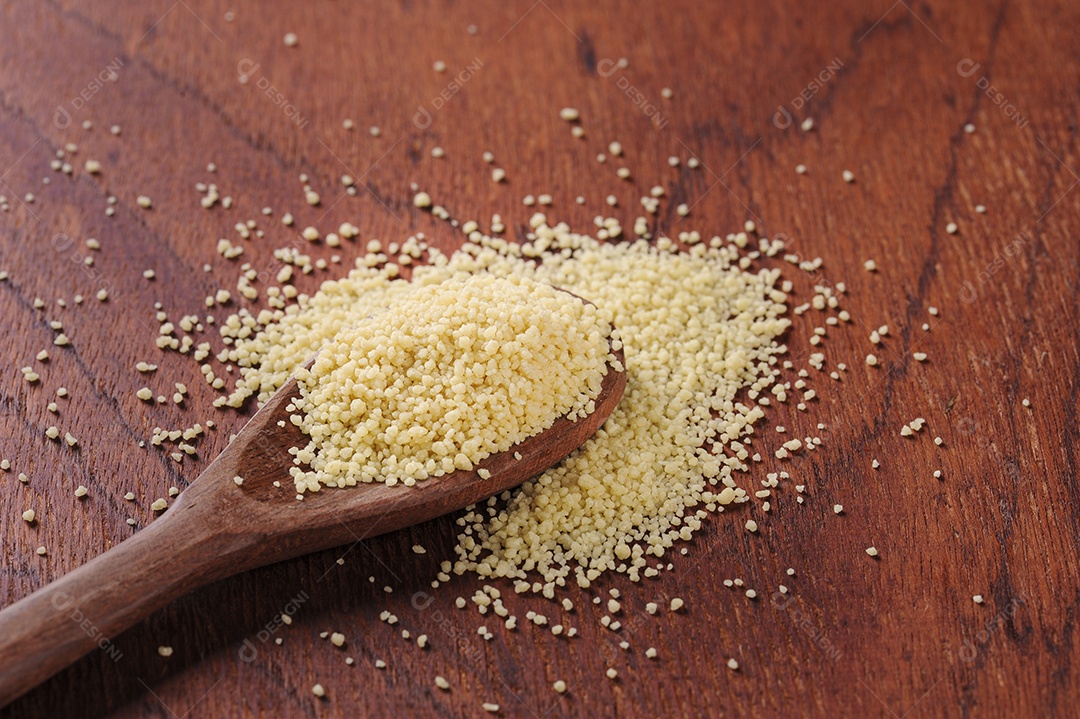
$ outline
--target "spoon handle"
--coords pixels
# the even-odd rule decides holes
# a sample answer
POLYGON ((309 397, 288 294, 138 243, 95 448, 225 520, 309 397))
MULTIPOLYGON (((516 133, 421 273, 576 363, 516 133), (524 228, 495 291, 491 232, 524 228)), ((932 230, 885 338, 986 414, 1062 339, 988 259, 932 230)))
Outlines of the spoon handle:
POLYGON ((242 538, 215 531, 215 524, 200 520, 203 513, 190 502, 186 507, 177 506, 125 541, 0 612, 0 708, 97 647, 117 662, 122 661, 122 651, 113 643, 118 634, 182 594, 230 573, 242 538))

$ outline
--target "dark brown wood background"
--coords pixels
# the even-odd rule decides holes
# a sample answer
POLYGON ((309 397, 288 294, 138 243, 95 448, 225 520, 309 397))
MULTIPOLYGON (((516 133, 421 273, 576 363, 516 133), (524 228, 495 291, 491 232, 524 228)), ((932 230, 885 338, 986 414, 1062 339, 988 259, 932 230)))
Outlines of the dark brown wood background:
MULTIPOLYGON (((362 232, 338 251, 350 262, 368 239, 399 240, 419 230, 448 250, 460 241, 449 226, 411 207, 410 183, 419 183, 462 220, 502 215, 517 236, 530 214, 521 197, 551 192, 553 217, 585 230, 613 193, 627 229, 654 183, 694 210, 682 220, 664 203, 657 229, 727 233, 754 218, 768 236, 787 235, 800 256, 826 260, 819 281, 846 282, 853 323, 824 342, 829 361, 851 366, 843 382, 815 381, 821 397, 805 415, 784 407, 762 429, 773 444, 772 423, 827 440, 819 452, 787 465, 808 494, 801 507, 788 486, 765 517, 757 503, 710 522, 662 578, 634 586, 620 578, 600 583, 624 591, 626 653, 603 628, 589 592, 572 591, 580 637, 569 641, 524 624, 527 609, 562 616, 561 608, 497 585, 524 626, 513 632, 452 603, 482 584, 464 575, 432 592, 428 583, 454 545, 454 518, 253 572, 197 591, 113 640, 123 658, 92 654, 5 710, 12 717, 479 716, 481 701, 498 702, 507 716, 1040 716, 1072 714, 1078 697, 1077 302, 1080 158, 1076 128, 1080 7, 1067 1, 1016 2, 644 3, 227 3, 214 0, 64 2, 0 2, 0 191, 13 207, 0 217, 0 337, 0 454, 14 463, 0 478, 1 602, 12 603, 151 523, 150 501, 192 481, 244 419, 215 409, 191 359, 155 350, 151 304, 158 300, 176 320, 219 286, 234 288, 238 266, 213 252, 237 221, 256 219, 267 238, 248 241, 242 259, 260 271, 277 271, 271 251, 296 239, 277 219, 286 211, 327 231, 348 219, 362 232), (136 443, 154 428, 209 420, 219 423, 184 466, 136 443), (160 363, 152 387, 186 381, 192 392, 183 409, 139 402, 137 360, 160 363), (594 159, 615 138, 624 144, 631 183, 594 159), (194 185, 214 181, 236 205, 204 211, 194 185), (257 633, 299 596, 294 623, 263 643, 257 633), (77 142, 73 178, 48 169, 57 148, 77 142), (586 139, 574 139, 556 113, 567 104, 580 108, 586 139), (642 605, 676 596, 687 601, 682 614, 647 616, 642 605), (42 432, 53 422, 81 439, 77 452, 47 440, 42 432), (110 302, 73 305, 73 294, 91 295, 102 282, 112 288, 110 302), (437 110, 435 99, 469 65, 471 77, 437 110), (480 156, 489 149, 509 181, 496 186, 480 156), (53 349, 50 319, 61 319, 73 345, 53 349), (318 209, 303 204, 301 172, 324 197, 318 209), (80 265, 88 236, 102 241, 92 272, 80 265), (899 437, 900 426, 921 415, 929 428, 914 439, 899 437), (72 392, 54 419, 44 407, 61 384, 72 392), (736 576, 760 593, 756 602, 720 584, 736 576), (431 637, 425 652, 398 636, 401 626, 431 637), (705 167, 671 169, 666 158, 694 153, 705 167), (891 329, 884 347, 873 349, 866 336, 882 323, 891 329), (342 173, 362 179, 355 198, 342 194, 342 173), (347 635, 343 651, 318 636, 327 630, 347 635), (43 380, 30 387, 17 369, 37 366, 43 380), (88 157, 103 162, 97 178, 81 170, 88 157), (402 619, 394 629, 377 619, 385 609, 402 619), (748 515, 762 522, 756 536, 741 529, 748 515), (792 588, 790 601, 772 599, 780 582, 792 588), (446 694, 432 686, 437 673, 454 685, 446 694), (40 520, 28 526, 19 515, 32 505, 40 520), (245 639, 257 649, 252 662, 240 659, 245 639), (562 698, 550 686, 561 677, 572 689, 562 698), (861 363, 870 350, 883 360, 875 370, 861 363), (154 198, 151 212, 135 206, 140 193, 154 198), (104 215, 110 193, 119 197, 114 218, 104 215), (282 103, 297 108, 303 128, 286 116, 282 103), (496 633, 489 643, 475 635, 482 623, 496 633), (284 33, 298 33, 299 47, 285 49, 284 33), (53 357, 45 366, 32 360, 46 346, 53 357), (96 80, 111 65, 117 81, 96 80)), ((806 358, 809 315, 790 334, 793 358, 806 358)), ((297 279, 310 292, 333 270, 297 279)))

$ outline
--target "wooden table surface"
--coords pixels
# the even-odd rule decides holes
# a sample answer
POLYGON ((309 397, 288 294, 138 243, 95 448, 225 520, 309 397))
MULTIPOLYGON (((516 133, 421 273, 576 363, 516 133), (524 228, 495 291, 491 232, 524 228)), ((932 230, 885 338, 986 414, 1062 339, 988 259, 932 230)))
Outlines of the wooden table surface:
MULTIPOLYGON (((0 603, 14 602, 153 522, 150 501, 192 481, 245 418, 217 410, 192 358, 156 350, 153 302, 178 321, 222 285, 237 297, 217 314, 253 306, 234 291, 240 262, 266 276, 280 267, 272 252, 297 240, 278 220, 286 211, 325 230, 353 221, 362 235, 337 250, 348 264, 372 238, 397 241, 420 230, 446 250, 461 242, 450 226, 411 206, 415 182, 462 220, 500 215, 520 238, 531 212, 522 197, 551 193, 550 216, 584 230, 606 210, 631 227, 641 196, 657 183, 672 197, 655 220, 658 233, 724 234, 754 219, 763 235, 787 237, 801 258, 825 260, 813 281, 845 284, 852 325, 825 340, 829 361, 849 363, 844 381, 824 384, 809 413, 781 407, 762 425, 825 438, 822 448, 793 463, 768 459, 755 473, 787 468, 807 489, 802 506, 788 489, 765 516, 757 503, 713 519, 660 578, 633 585, 620 576, 573 592, 580 637, 569 641, 528 625, 512 631, 453 602, 482 586, 470 575, 430 589, 440 561, 453 557, 454 517, 260 570, 198 590, 109 642, 114 652, 97 651, 0 712, 11 717, 482 716, 481 702, 497 702, 504 716, 1066 716, 1080 699, 1077 443, 1080 162, 1077 133, 1080 7, 1067 1, 751 3, 404 2, 400 4, 173 1, 143 3, 4 0, 0 5, 0 189, 11 209, 0 215, 0 357, 0 454, 13 464, 0 478, 0 603), (180 427, 210 419, 218 425, 182 465, 137 443, 157 426, 180 427), (590 598, 614 586, 626 597, 621 637, 600 627, 590 598), (145 383, 190 387, 184 407, 140 403, 134 392, 145 383), (630 182, 594 158, 612 139, 622 141, 630 182), (200 208, 197 182, 215 182, 233 207, 200 208), (49 167, 66 143, 78 144, 70 177, 49 167), (578 107, 587 136, 575 140, 557 112, 578 107), (244 244, 244 256, 228 262, 214 252, 222 236, 244 244), (683 612, 646 615, 645 601, 686 600, 683 612), (253 218, 266 238, 239 242, 233 226, 253 218), (80 438, 75 450, 43 436, 52 423, 80 438), (754 602, 720 582, 736 576, 759 592, 754 602), (301 172, 324 199, 318 208, 304 204, 301 172), (494 184, 482 152, 491 151, 508 179, 494 184), (61 320, 71 346, 53 347, 50 320, 61 320), (401 627, 431 638, 426 651, 399 637, 401 627), (55 416, 45 410, 59 385, 71 390, 55 416), (908 439, 899 428, 921 415, 928 429, 908 439), (161 364, 151 381, 133 370, 139 360, 161 364), (343 650, 319 636, 329 630, 346 634, 343 650), (884 345, 870 345, 870 330, 890 326, 884 345), (338 180, 346 172, 359 180, 355 197, 338 180), (21 379, 25 364, 42 374, 35 386, 21 379), (763 524, 756 535, 741 528, 750 515, 763 524), (396 628, 379 621, 385 609, 401 618, 396 628), (295 615, 290 627, 275 623, 286 607, 295 615), (571 686, 562 698, 550 688, 557 678, 571 686), (434 687, 437 673, 451 681, 449 693, 434 687), (495 632, 489 643, 475 633, 482 623, 495 632)), ((497 581, 513 613, 562 610, 497 581)), ((811 325, 806 315, 788 337, 793 360, 806 359, 811 325)), ((332 267, 295 280, 305 292, 337 274, 332 267)))

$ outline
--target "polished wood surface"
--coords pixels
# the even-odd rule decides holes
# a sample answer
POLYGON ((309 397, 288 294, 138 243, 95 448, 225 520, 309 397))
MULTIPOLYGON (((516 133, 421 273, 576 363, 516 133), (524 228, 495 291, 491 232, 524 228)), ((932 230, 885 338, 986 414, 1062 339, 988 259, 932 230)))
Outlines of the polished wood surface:
MULTIPOLYGON (((754 472, 790 471, 767 516, 756 502, 712 519, 661 577, 635 585, 619 577, 571 595, 575 612, 493 581, 522 625, 514 632, 453 602, 485 583, 470 575, 429 586, 456 543, 453 517, 209 584, 160 611, 1 711, 12 717, 482 716, 481 702, 498 702, 504 716, 1068 716, 1078 701, 1077 453, 1080 160, 1076 126, 1080 8, 1070 2, 595 3, 408 3, 36 2, 0 2, 0 190, 11 210, 0 214, 0 356, 0 454, 13 464, 0 478, 0 603, 13 603, 153 524, 152 500, 191 483, 248 418, 209 407, 214 396, 190 358, 156 350, 155 301, 177 322, 221 286, 235 296, 216 316, 250 304, 235 291, 240 262, 276 275, 274 249, 298 242, 282 215, 329 232, 348 220, 362 233, 336 250, 346 267, 371 238, 397 242, 418 231, 448 251, 460 243, 459 232, 411 204, 415 182, 460 220, 503 217, 510 237, 523 237, 531 213, 522 197, 551 193, 550 217, 586 231, 599 214, 618 216, 629 229, 654 184, 668 194, 651 226, 660 233, 726 234, 754 219, 762 236, 787 238, 792 253, 825 261, 812 277, 778 261, 796 283, 793 304, 808 301, 810 285, 844 282, 851 325, 830 329, 822 345, 830 366, 849 365, 840 383, 812 374, 819 397, 803 412, 779 406, 759 428, 766 459, 754 472), (181 466, 156 448, 139 449, 154 427, 182 427, 211 419, 218 424, 181 466), (792 461, 772 458, 781 423, 791 436, 821 435, 823 446, 792 461), (613 586, 623 592, 623 630, 610 633, 590 599, 613 586), (144 383, 164 392, 177 381, 191 388, 183 407, 147 405, 134 397, 144 383), (523 621, 528 610, 559 617, 581 633, 569 641, 523 621), (197 182, 215 183, 235 204, 202 209, 197 182), (49 167, 65 143, 77 143, 71 177, 49 167), (222 236, 246 247, 243 257, 228 262, 214 252, 222 236), (577 140, 557 111, 578 107, 586 136, 577 140), (643 605, 683 597, 683 611, 648 616, 643 605), (232 228, 251 218, 267 236, 243 242, 232 228), (53 424, 79 438, 76 450, 43 436, 53 424), (61 320, 72 345, 54 348, 49 320, 61 320), (613 139, 626 148, 621 162, 595 160, 613 139), (323 199, 317 208, 304 203, 302 172, 323 199), (737 577, 759 593, 755 601, 721 583, 737 577), (900 437, 900 427, 919 416, 928 423, 915 437, 900 437), (71 391, 54 416, 45 408, 60 385, 71 391), (431 638, 425 650, 401 638, 401 628, 431 638), (138 360, 161 364, 153 377, 135 372, 138 360), (347 636, 340 650, 319 635, 336 630, 347 636), (867 336, 886 323, 890 334, 876 347, 867 336), (25 364, 42 374, 36 386, 22 380, 25 364), (344 193, 343 173, 358 179, 356 196, 344 193)), ((818 314, 799 315, 787 340, 795 366, 803 366, 818 314)), ((332 266, 294 281, 307 293, 342 271, 332 266)), ((299 242, 315 258, 336 251, 299 242)))

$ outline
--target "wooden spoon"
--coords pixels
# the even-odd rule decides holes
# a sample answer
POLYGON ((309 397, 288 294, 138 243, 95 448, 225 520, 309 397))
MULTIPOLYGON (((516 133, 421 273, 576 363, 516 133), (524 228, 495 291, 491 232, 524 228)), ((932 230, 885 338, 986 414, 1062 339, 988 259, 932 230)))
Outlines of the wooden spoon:
MULTIPOLYGON (((609 365, 592 413, 573 422, 562 416, 547 430, 481 462, 473 471, 459 470, 406 487, 372 483, 343 489, 325 488, 298 501, 288 469, 294 464, 287 448, 304 445, 307 439, 288 419, 287 404, 298 395, 296 380, 291 377, 248 423, 216 460, 177 498, 167 513, 126 541, 0 612, 0 708, 96 647, 109 648, 114 636, 178 597, 201 586, 258 567, 396 530, 460 509, 517 486, 565 458, 600 427, 620 401, 627 376, 609 365), (480 467, 491 473, 486 480, 477 475, 480 467), (240 487, 232 480, 237 475, 244 477, 240 487)), ((622 363, 621 350, 614 353, 622 363)))

